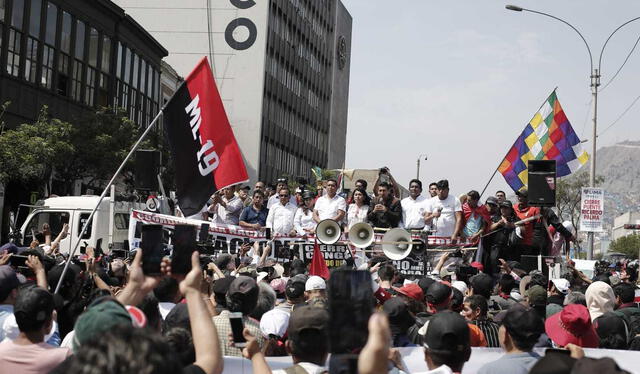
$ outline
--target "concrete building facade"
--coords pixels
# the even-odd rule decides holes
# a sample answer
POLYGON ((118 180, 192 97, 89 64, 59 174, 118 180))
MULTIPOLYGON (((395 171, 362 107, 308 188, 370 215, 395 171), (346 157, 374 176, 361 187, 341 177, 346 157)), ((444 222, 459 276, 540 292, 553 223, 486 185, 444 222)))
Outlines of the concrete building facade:
POLYGON ((166 61, 185 77, 202 56, 208 56, 226 111, 242 152, 252 182, 258 180, 273 181, 281 175, 310 177, 313 165, 325 168, 343 168, 345 156, 351 40, 352 18, 340 0, 185 0, 178 3, 168 0, 115 0, 170 51, 166 61))

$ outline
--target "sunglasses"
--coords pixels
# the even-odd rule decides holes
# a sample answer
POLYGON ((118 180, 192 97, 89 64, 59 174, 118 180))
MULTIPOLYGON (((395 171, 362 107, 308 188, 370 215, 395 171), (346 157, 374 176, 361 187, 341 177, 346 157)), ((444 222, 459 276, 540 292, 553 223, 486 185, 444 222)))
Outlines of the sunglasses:
POLYGON ((283 197, 289 197, 289 195, 287 194, 281 194, 278 196, 283 197))

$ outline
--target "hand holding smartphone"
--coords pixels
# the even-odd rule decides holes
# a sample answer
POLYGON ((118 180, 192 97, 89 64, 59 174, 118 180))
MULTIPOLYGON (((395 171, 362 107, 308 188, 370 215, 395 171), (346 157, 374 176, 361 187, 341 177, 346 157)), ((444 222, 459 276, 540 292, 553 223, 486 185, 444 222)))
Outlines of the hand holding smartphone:
POLYGON ((243 332, 244 326, 241 312, 229 312, 229 318, 232 331, 233 338, 233 342, 235 347, 242 348, 246 346, 247 342, 244 337, 243 332))
POLYGON ((142 249, 142 267, 144 275, 159 275, 161 272, 161 264, 164 253, 163 252, 163 245, 162 240, 163 230, 162 225, 143 225, 141 230, 142 232, 140 248, 142 249))
POLYGON ((191 269, 191 257, 196 248, 196 230, 195 226, 189 225, 175 225, 173 236, 173 246, 171 266, 171 270, 173 274, 186 275, 191 269))

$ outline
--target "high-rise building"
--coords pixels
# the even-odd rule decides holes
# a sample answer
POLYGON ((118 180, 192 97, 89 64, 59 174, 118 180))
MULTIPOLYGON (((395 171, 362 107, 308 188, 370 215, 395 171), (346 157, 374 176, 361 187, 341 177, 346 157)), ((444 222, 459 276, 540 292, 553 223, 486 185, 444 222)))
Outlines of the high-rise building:
POLYGON ((336 168, 344 167, 352 20, 350 15, 340 0, 185 0, 178 3, 170 0, 115 0, 170 51, 166 61, 185 77, 202 56, 208 56, 212 64, 212 69, 231 124, 243 154, 250 177, 254 181, 258 179, 272 181, 280 175, 309 177, 311 167, 336 168))

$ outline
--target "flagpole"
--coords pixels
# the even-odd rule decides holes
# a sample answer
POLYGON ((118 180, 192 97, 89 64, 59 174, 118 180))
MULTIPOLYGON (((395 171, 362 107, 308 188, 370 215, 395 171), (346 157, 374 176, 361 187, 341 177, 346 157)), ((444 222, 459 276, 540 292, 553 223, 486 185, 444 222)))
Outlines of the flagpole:
MULTIPOLYGON (((499 169, 500 166, 506 157, 513 146, 513 145, 511 146, 507 152, 500 162, 487 183, 480 194, 480 198, 481 198, 499 169)), ((546 100, 541 104, 537 112, 536 110, 537 114, 540 110, 548 100, 549 97, 557 90, 558 86, 556 86, 548 96, 546 100)))
MULTIPOLYGON (((112 185, 126 164, 142 141, 148 134, 155 124, 163 112, 162 108, 147 127, 143 133, 133 146, 130 151, 108 183, 101 194, 97 203, 84 224, 81 231, 78 236, 79 239, 83 236, 91 222, 94 215, 112 185)), ((78 240, 72 251, 70 252, 59 280, 55 289, 54 294, 58 293, 64 279, 66 273, 71 262, 71 258, 75 255, 80 243, 80 240, 78 240)))

